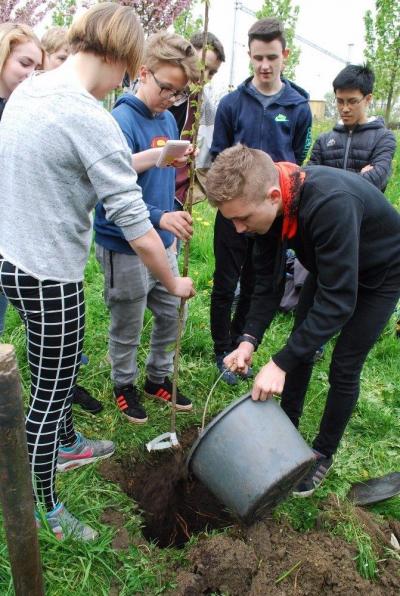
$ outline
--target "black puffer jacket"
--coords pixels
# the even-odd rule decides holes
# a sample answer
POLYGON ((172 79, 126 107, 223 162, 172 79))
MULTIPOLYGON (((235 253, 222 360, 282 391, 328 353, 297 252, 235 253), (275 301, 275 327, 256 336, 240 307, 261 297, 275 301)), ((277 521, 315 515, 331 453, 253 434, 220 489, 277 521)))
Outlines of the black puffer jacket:
POLYGON ((385 127, 383 117, 373 117, 367 123, 356 126, 351 130, 339 122, 331 131, 321 134, 315 142, 308 165, 321 165, 348 170, 358 173, 368 164, 374 168, 360 175, 383 191, 386 186, 391 172, 391 163, 396 147, 396 141, 392 132, 385 127))

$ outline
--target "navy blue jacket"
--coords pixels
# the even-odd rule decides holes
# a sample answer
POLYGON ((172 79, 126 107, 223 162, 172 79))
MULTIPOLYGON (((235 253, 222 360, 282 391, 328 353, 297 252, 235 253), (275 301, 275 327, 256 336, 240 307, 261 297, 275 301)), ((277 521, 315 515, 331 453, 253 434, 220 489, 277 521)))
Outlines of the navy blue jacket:
MULTIPOLYGON (((167 111, 154 115, 141 100, 131 94, 125 94, 118 99, 112 112, 113 117, 117 120, 133 153, 138 153, 148 149, 163 146, 168 139, 179 139, 178 130, 173 115, 167 111)), ((154 167, 143 172, 138 175, 138 183, 141 187, 143 192, 143 198, 149 210, 151 222, 159 234, 165 247, 168 248, 174 242, 174 234, 159 228, 160 219, 164 212, 174 211, 175 185, 175 168, 158 168, 154 167)), ((125 239, 119 227, 106 219, 104 207, 99 203, 96 208, 94 225, 96 242, 109 250, 126 254, 134 254, 133 250, 125 239)))
POLYGON ((225 149, 238 143, 267 152, 274 161, 287 161, 301 165, 304 160, 311 145, 311 131, 312 117, 308 102, 309 96, 305 91, 288 80, 282 79, 285 84, 285 89, 275 102, 265 108, 249 84, 254 77, 250 77, 235 90, 222 98, 217 109, 211 152, 214 158, 225 149))
POLYGON ((386 128, 382 117, 373 117, 365 124, 357 125, 351 130, 340 122, 334 126, 333 130, 320 135, 315 142, 308 165, 323 165, 347 170, 358 173, 367 165, 372 165, 373 169, 360 175, 381 190, 386 187, 391 171, 391 164, 396 148, 396 142, 394 134, 386 128))

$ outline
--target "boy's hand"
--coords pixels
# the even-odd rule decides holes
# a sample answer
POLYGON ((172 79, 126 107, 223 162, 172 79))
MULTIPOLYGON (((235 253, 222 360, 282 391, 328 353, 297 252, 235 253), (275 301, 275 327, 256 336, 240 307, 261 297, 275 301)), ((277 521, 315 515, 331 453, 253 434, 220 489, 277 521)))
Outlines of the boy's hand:
POLYGON ((361 174, 365 173, 373 169, 374 167, 373 165, 369 164, 367 164, 367 165, 363 167, 360 171, 361 174))
POLYGON ((286 372, 280 369, 271 359, 260 371, 255 378, 252 390, 252 399, 264 401, 274 395, 280 395, 283 390, 285 382, 286 372))
POLYGON ((193 283, 192 279, 188 277, 175 277, 175 284, 173 288, 169 289, 170 293, 178 297, 188 299, 195 296, 196 292, 193 283))
POLYGON ((176 168, 180 168, 184 167, 187 163, 189 157, 193 156, 194 158, 198 154, 198 150, 197 149, 195 150, 193 145, 189 145, 189 146, 185 152, 184 156, 180 158, 174 160, 171 165, 176 168))
POLYGON ((192 223, 192 219, 188 212, 182 211, 175 211, 169 212, 163 214, 160 219, 159 226, 161 229, 166 230, 174 234, 178 238, 185 241, 191 238, 193 233, 192 223))
POLYGON ((225 357, 223 362, 226 367, 233 372, 238 372, 243 374, 247 373, 248 369, 252 362, 252 358, 254 351, 254 346, 249 342, 240 342, 239 347, 225 357))

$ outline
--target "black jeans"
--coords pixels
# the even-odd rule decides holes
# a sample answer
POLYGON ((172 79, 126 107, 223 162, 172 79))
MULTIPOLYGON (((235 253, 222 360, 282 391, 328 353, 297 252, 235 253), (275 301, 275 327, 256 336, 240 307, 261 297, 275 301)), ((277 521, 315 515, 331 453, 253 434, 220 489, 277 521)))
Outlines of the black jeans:
MULTIPOLYGON (((313 448, 329 457, 335 453, 358 399, 361 371, 366 358, 385 326, 394 310, 400 295, 400 271, 389 271, 383 284, 375 289, 359 288, 356 307, 352 316, 342 329, 337 338, 330 365, 329 378, 330 387, 318 434, 313 443, 313 448)), ((313 362, 299 364, 299 366, 287 375, 281 403, 282 407, 295 426, 298 426, 310 377, 312 372, 313 362)), ((295 319, 294 328, 301 324, 313 302, 316 286, 315 278, 310 274, 307 278, 301 293, 295 319)))
POLYGON ((215 261, 214 282, 211 297, 211 309, 210 313, 211 325, 211 331, 215 353, 229 352, 236 347, 237 337, 242 333, 245 321, 254 287, 254 273, 252 263, 253 239, 243 234, 237 233, 231 221, 223 217, 218 210, 216 217, 214 232, 214 249, 215 261), (233 317, 231 316, 232 306, 237 285, 240 279, 240 297, 233 317))

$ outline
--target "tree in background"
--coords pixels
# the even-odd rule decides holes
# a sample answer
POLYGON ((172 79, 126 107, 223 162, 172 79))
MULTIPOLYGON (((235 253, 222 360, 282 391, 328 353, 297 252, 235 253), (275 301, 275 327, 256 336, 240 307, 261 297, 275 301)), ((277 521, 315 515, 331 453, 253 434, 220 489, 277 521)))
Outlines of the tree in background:
POLYGON ((325 118, 335 120, 333 119, 337 119, 338 115, 335 95, 333 91, 329 91, 324 95, 325 107, 325 118))
POLYGON ((381 100, 385 107, 384 115, 387 123, 390 119, 391 112, 400 94, 400 0, 375 0, 376 9, 374 17, 371 11, 367 11, 364 18, 366 47, 365 56, 374 69, 375 77, 374 95, 377 100, 381 100))
MULTIPOLYGON (((190 7, 192 0, 115 0, 120 4, 124 6, 130 6, 134 9, 140 20, 146 34, 150 34, 160 30, 168 28, 181 13, 190 7)), ((96 3, 91 0, 87 0, 81 3, 86 6, 90 6, 96 3)))
POLYGON ((76 0, 58 0, 55 4, 54 9, 52 13, 52 25, 56 26, 69 28, 72 23, 73 17, 77 9, 76 0))
POLYGON ((193 12, 198 6, 198 0, 193 0, 188 8, 183 11, 173 22, 174 31, 186 39, 190 39, 194 33, 202 32, 203 28, 203 20, 201 16, 194 17, 193 12))
POLYGON ((23 23, 33 27, 41 21, 53 8, 56 3, 52 0, 29 0, 25 1, 17 0, 0 0, 0 23, 9 21, 23 23))
POLYGON ((300 50, 294 43, 294 38, 296 25, 300 8, 297 5, 293 6, 291 0, 265 0, 260 10, 256 12, 257 19, 268 17, 274 17, 278 18, 284 23, 287 46, 290 50, 289 56, 285 63, 284 73, 287 78, 294 79, 296 66, 298 65, 300 56, 300 50))

